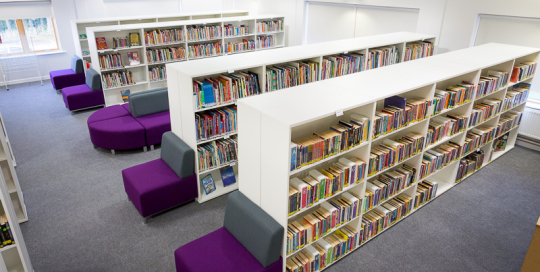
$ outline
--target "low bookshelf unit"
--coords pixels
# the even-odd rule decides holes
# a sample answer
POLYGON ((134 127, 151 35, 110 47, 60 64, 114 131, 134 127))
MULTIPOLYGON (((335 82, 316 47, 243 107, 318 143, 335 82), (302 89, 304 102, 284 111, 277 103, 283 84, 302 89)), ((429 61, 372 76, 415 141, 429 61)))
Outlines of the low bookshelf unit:
POLYGON ((315 271, 323 270, 424 206, 514 147, 522 114, 539 56, 540 49, 493 43, 438 55, 419 60, 300 86, 262 96, 255 96, 238 101, 238 154, 240 191, 263 209, 285 228, 282 251, 283 271, 294 271, 294 267, 314 265, 315 271), (344 245, 339 252, 333 251, 339 244, 344 245))
MULTIPOLYGON (((420 54, 410 54, 408 60, 431 56, 434 52, 435 36, 405 32, 394 33, 301 46, 296 46, 242 55, 234 55, 202 60, 192 63, 176 63, 167 65, 169 97, 172 131, 181 138, 198 153, 196 171, 198 176, 199 202, 204 202, 238 189, 238 175, 239 163, 234 156, 218 163, 209 163, 204 160, 204 155, 227 142, 234 142, 233 146, 239 147, 236 130, 236 103, 239 98, 268 93, 298 85, 312 86, 308 83, 367 70, 368 63, 376 63, 373 68, 389 65, 383 57, 386 50, 393 50, 399 52, 398 62, 404 62, 406 51, 421 45, 420 54), (213 103, 207 103, 202 91, 209 82, 214 82, 219 90, 225 94, 211 98, 213 103), (230 166, 233 168, 237 182, 227 186, 223 186, 220 171, 230 166), (218 118, 224 117, 229 125, 217 131, 205 125, 206 120, 218 118), (211 175, 217 189, 207 194, 200 179, 211 175), (247 87, 231 96, 227 86, 246 86, 241 83, 246 82, 247 87)), ((243 161, 243 167, 249 167, 250 162, 243 161)))

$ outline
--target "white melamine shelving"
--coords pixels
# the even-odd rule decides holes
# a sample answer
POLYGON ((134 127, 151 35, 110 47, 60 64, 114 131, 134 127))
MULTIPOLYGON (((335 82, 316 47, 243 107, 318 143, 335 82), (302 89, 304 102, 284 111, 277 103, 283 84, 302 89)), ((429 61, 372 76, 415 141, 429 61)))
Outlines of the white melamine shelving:
MULTIPOLYGON (((238 101, 238 127, 239 153, 238 163, 243 164, 239 171, 239 190, 263 209, 286 229, 289 224, 329 199, 323 199, 309 208, 301 210, 294 215, 288 215, 289 180, 293 177, 303 177, 312 169, 321 169, 329 165, 324 162, 290 171, 290 144, 292 140, 304 138, 314 133, 328 130, 330 125, 335 124, 340 120, 349 121, 352 113, 363 114, 373 120, 376 110, 381 109, 384 99, 396 95, 433 99, 435 91, 467 80, 477 85, 480 75, 485 75, 488 70, 512 71, 514 64, 526 61, 538 61, 540 49, 500 44, 487 44, 414 61, 290 88, 279 92, 274 92, 264 96, 255 96, 238 101)), ((463 145, 468 127, 464 131, 443 139, 434 145, 390 168, 395 168, 404 163, 411 165, 418 170, 413 184, 379 204, 375 207, 402 193, 414 198, 419 183, 425 180, 439 183, 436 197, 449 190, 471 175, 466 176, 458 183, 456 177, 459 166, 459 160, 468 154, 463 154, 457 159, 422 179, 418 174, 425 151, 450 141, 463 145)), ((328 162, 334 162, 340 158, 358 157, 366 162, 369 162, 369 150, 383 139, 393 139, 409 132, 427 134, 429 120, 435 116, 444 116, 448 113, 453 112, 469 116, 474 104, 481 101, 487 97, 504 98, 510 87, 505 87, 494 93, 455 107, 442 114, 433 115, 425 120, 413 123, 398 131, 373 139, 370 130, 370 137, 363 146, 325 159, 328 162)), ((487 142, 478 148, 486 152, 483 168, 492 160, 500 157, 514 147, 518 130, 515 126, 509 132, 508 144, 505 150, 491 153, 493 140, 487 142)), ((475 126, 496 126, 500 117, 506 112, 512 110, 524 112, 524 104, 518 104, 475 126)), ((342 191, 350 191, 363 198, 366 190, 366 181, 347 187, 342 191)), ((364 213, 360 213, 360 219, 353 219, 345 224, 359 231, 364 213)), ((287 255, 286 248, 287 232, 284 233, 282 255, 284 260, 294 256, 299 250, 287 255)), ((424 206, 428 201, 377 234, 365 241, 362 245, 424 206)), ((374 175, 363 177, 368 181, 375 179, 382 171, 374 175)), ((530 84, 532 77, 523 81, 530 84)), ((334 197, 343 193, 339 191, 334 197)))
MULTIPOLYGON (((169 97, 171 116, 172 131, 181 138, 196 151, 198 146, 209 141, 196 141, 195 114, 212 109, 218 109, 225 106, 234 105, 237 101, 232 101, 211 107, 199 109, 193 104, 193 80, 200 80, 206 77, 213 77, 223 74, 245 71, 250 71, 258 74, 262 94, 269 93, 265 91, 266 73, 266 67, 270 65, 285 64, 305 60, 311 60, 321 63, 323 58, 338 54, 360 52, 365 52, 371 48, 376 48, 391 45, 397 45, 401 52, 407 43, 424 40, 435 43, 435 36, 405 32, 394 33, 351 39, 300 46, 289 47, 267 51, 263 51, 242 55, 231 55, 218 58, 206 59, 189 63, 176 63, 167 65, 169 97)), ((207 197, 200 183, 201 174, 198 178, 199 197, 197 201, 202 202, 209 200, 209 196, 230 192, 230 190, 214 192, 207 197)), ((212 173, 217 185, 221 182, 217 168, 212 173)), ((241 167, 249 167, 250 163, 243 161, 241 167)), ((311 84, 301 85, 311 89, 316 87, 311 84)), ((287 88, 274 92, 287 92, 287 88)), ((245 142, 238 140, 239 146, 245 142)), ((238 163, 234 170, 237 174, 238 163)), ((197 161, 196 168, 197 173, 199 168, 197 161)), ((327 90, 323 88, 321 92, 327 90)))
POLYGON ((0 161, 2 161, 2 153, 5 156, 6 153, 9 154, 12 160, 14 166, 17 166, 15 158, 13 154, 11 144, 9 140, 2 115, 0 114, 0 127, 3 131, 3 134, 5 138, 8 152, 5 153, 2 151, 4 150, 0 150, 0 161))
MULTIPOLYGON (((160 66, 164 67, 168 63, 188 62, 188 66, 192 66, 194 62, 189 62, 191 60, 218 59, 226 55, 246 53, 263 50, 259 48, 233 53, 226 53, 225 48, 226 42, 239 42, 247 37, 255 41, 259 36, 274 35, 276 42, 274 46, 262 49, 275 49, 285 46, 285 31, 278 31, 270 33, 256 33, 256 26, 258 21, 273 20, 285 21, 282 15, 268 14, 263 15, 220 18, 162 22, 96 27, 87 27, 86 30, 92 63, 94 63, 93 68, 101 74, 127 70, 133 73, 136 84, 125 86, 104 89, 105 104, 108 106, 123 103, 120 91, 128 89, 133 93, 156 88, 167 87, 167 80, 150 80, 149 68, 160 66), (226 37, 223 32, 220 38, 189 40, 187 34, 187 26, 222 26, 230 24, 237 26, 242 24, 249 26, 249 30, 254 32, 249 35, 226 37), (155 45, 146 45, 144 37, 144 32, 159 29, 170 29, 179 27, 184 33, 185 41, 155 45), (150 62, 147 58, 147 50, 163 48, 169 47, 183 47, 187 53, 185 58, 164 62, 150 62), (222 46, 222 52, 213 55, 194 57, 189 56, 188 47, 195 44, 201 44, 219 42, 222 46), (111 49, 113 37, 125 37, 134 32, 139 34, 141 46, 127 47, 115 49, 111 49), (111 54, 117 53, 121 55, 123 67, 101 70, 99 63, 99 56, 111 54), (127 52, 138 52, 141 64, 129 66, 127 52), (105 37, 109 49, 98 50, 95 37, 105 37)), ((240 58, 245 58, 245 54, 241 54, 240 58)))
POLYGON ((77 55, 83 58, 84 61, 90 62, 90 55, 83 55, 82 51, 88 51, 89 47, 88 43, 89 39, 80 38, 80 35, 87 34, 86 28, 89 27, 110 26, 114 26, 130 24, 148 23, 181 21, 216 18, 236 17, 249 15, 249 11, 239 10, 231 10, 227 11, 203 12, 194 13, 172 14, 148 16, 137 16, 117 17, 99 18, 76 20, 71 20, 72 33, 77 55))

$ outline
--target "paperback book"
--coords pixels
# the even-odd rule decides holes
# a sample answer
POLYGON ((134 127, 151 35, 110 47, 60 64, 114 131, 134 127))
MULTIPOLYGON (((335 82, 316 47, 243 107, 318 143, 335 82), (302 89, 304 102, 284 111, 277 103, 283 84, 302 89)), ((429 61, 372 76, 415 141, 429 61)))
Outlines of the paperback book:
POLYGON ((100 50, 108 49, 107 44, 105 37, 97 37, 96 40, 97 49, 100 50))
POLYGON ((497 139, 493 142, 493 151, 504 151, 506 147, 508 138, 509 137, 509 133, 506 133, 501 137, 497 139))
POLYGON ((201 179, 201 182, 203 186, 204 190, 206 194, 207 195, 211 193, 216 190, 216 188, 215 183, 211 174, 209 174, 207 175, 201 179))
POLYGON ((123 90, 122 89, 121 94, 123 101, 124 102, 128 102, 129 97, 130 93, 130 91, 128 88, 127 90, 123 90))
POLYGON ((140 59, 138 53, 139 52, 128 52, 127 54, 130 65, 139 65, 140 63, 140 59))
POLYGON ((234 170, 232 166, 230 166, 220 169, 220 172, 222 180, 224 187, 226 187, 235 183, 236 183, 235 175, 234 170))

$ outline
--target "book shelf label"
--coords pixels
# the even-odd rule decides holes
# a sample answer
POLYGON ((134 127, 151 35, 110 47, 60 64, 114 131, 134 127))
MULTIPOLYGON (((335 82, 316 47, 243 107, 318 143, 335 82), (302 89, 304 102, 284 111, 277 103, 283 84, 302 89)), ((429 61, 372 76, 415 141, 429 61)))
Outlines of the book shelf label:
POLYGON ((224 139, 229 139, 230 138, 230 134, 225 134, 224 137, 224 139))
POLYGON ((231 167, 236 165, 236 162, 233 162, 231 163, 230 164, 231 167))
POLYGON ((228 69, 228 73, 230 74, 234 73, 234 69, 228 69))
POLYGON ((340 110, 336 111, 336 117, 342 116, 343 114, 343 110, 340 110))

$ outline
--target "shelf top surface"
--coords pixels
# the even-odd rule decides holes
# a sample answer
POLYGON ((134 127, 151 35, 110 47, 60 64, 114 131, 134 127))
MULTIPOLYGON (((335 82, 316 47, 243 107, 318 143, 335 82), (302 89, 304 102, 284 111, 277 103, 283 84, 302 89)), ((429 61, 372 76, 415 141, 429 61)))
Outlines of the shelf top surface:
POLYGON ((211 15, 224 14, 247 13, 249 12, 245 10, 222 10, 224 11, 206 12, 180 13, 165 14, 155 15, 132 16, 116 17, 108 17, 87 19, 73 20, 71 21, 77 24, 91 23, 102 22, 110 22, 128 20, 148 19, 163 18, 179 17, 190 16, 211 15))
POLYGON ((540 49, 498 44, 487 44, 478 47, 460 50, 452 52, 456 61, 450 63, 446 54, 436 55, 431 57, 375 69, 277 91, 260 96, 249 97, 239 100, 237 104, 247 106, 287 126, 294 127, 317 119, 336 114, 337 111, 343 111, 354 108, 395 95, 423 87, 503 62, 526 55, 538 52, 540 49), (465 58, 460 61, 462 54, 471 58, 469 63, 465 58))
POLYGON ((271 14, 262 14, 260 15, 243 16, 218 18, 200 19, 191 20, 175 21, 162 22, 142 23, 135 24, 113 25, 91 27, 87 27, 87 32, 91 31, 96 32, 105 32, 121 30, 133 30, 148 29, 161 28, 181 26, 197 24, 229 22, 242 21, 260 19, 285 18, 283 15, 271 14))
POLYGON ((312 44, 287 47, 276 50, 255 52, 244 55, 232 55, 226 56, 213 60, 205 60, 187 64, 177 63, 168 65, 167 69, 172 69, 192 77, 206 76, 226 72, 231 69, 240 70, 274 63, 275 64, 317 57, 323 55, 339 54, 344 52, 353 53, 352 50, 378 47, 391 44, 397 44, 405 42, 418 41, 424 39, 433 39, 435 36, 423 34, 407 32, 398 32, 388 34, 376 35, 364 37, 312 44))

